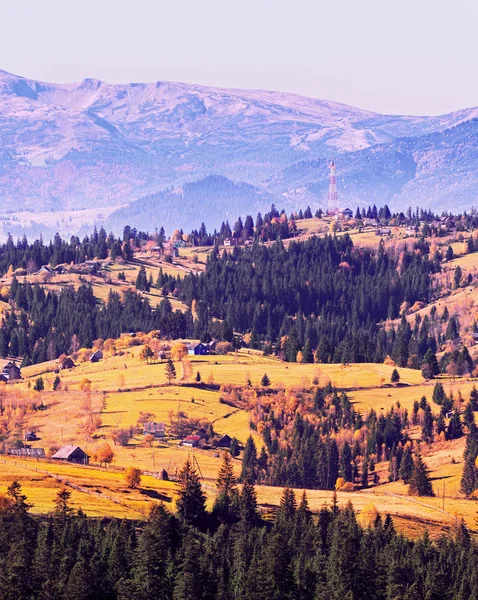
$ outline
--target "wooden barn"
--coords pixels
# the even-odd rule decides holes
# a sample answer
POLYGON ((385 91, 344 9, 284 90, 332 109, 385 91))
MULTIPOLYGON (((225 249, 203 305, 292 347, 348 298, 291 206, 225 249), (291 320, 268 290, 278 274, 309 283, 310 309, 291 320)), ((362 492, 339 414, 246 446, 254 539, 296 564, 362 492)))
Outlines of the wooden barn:
POLYGON ((103 359, 103 354, 101 350, 97 350, 91 355, 90 360, 90 362, 95 363, 96 363, 103 359))
POLYGON ((58 450, 51 458, 57 460, 78 464, 87 465, 89 464, 89 457, 80 447, 73 445, 65 445, 58 450))
POLYGON ((18 380, 22 378, 20 368, 12 361, 8 361, 4 366, 0 376, 3 381, 7 381, 18 380))

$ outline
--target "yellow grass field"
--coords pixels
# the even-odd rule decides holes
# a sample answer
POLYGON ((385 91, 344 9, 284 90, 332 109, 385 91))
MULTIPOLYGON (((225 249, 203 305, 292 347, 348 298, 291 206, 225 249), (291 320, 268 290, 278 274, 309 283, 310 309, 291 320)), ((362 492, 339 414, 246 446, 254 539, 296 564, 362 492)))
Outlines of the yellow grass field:
MULTIPOLYGON (((265 357, 254 352, 244 350, 237 353, 223 356, 189 356, 194 376, 198 370, 204 382, 211 378, 216 384, 227 384, 244 385, 249 378, 254 386, 259 386, 263 374, 267 373, 271 381, 271 388, 292 387, 310 387, 315 379, 322 387, 329 382, 341 389, 376 388, 389 382, 394 366, 369 363, 344 365, 336 364, 307 364, 285 363, 273 357, 265 357)), ((97 364, 84 363, 69 371, 62 371, 61 378, 72 389, 78 389, 83 378, 87 377, 92 383, 92 390, 108 392, 139 387, 153 387, 166 383, 164 361, 148 365, 142 362, 139 357, 141 346, 126 349, 124 355, 109 357, 97 364)), ((402 382, 411 385, 424 383, 420 371, 404 368, 399 370, 402 382)), ((53 371, 55 363, 44 363, 23 369, 24 377, 32 379, 49 369, 53 371)), ((181 378, 182 366, 177 363, 177 373, 181 378)), ((46 381, 52 382, 55 376, 52 372, 46 381)))
MULTIPOLYGON (((141 346, 124 349, 122 355, 108 357, 96 364, 86 362, 60 374, 63 391, 51 392, 55 363, 46 363, 23 369, 24 381, 6 387, 7 396, 17 391, 35 397, 47 404, 47 411, 27 412, 24 429, 35 427, 40 438, 33 446, 49 448, 64 443, 75 443, 91 454, 99 443, 110 439, 113 429, 134 426, 142 413, 152 413, 168 426, 178 413, 212 422, 215 432, 237 437, 243 444, 251 433, 259 447, 262 442, 258 435, 249 429, 249 412, 218 402, 222 392, 204 387, 166 384, 165 363, 145 364, 139 358, 141 346), (90 413, 99 415, 101 422, 91 437, 84 432, 83 423, 90 413), (47 388, 42 394, 31 392, 32 384, 41 373, 47 388), (81 382, 86 378, 91 381, 91 393, 80 391, 81 382)), ((393 366, 376 364, 326 365, 318 364, 304 365, 283 363, 276 359, 245 350, 225 356, 189 356, 194 376, 199 371, 205 383, 209 380, 221 385, 230 384, 245 385, 247 378, 257 387, 264 373, 268 374, 275 389, 286 387, 309 388, 314 380, 324 385, 329 381, 348 392, 355 408, 361 411, 387 409, 398 401, 410 410, 414 401, 425 395, 430 402, 434 383, 424 381, 419 371, 400 368, 401 386, 389 384, 393 366)), ((73 490, 74 504, 93 516, 101 514, 138 518, 147 512, 147 503, 164 497, 168 505, 173 506, 174 484, 143 477, 142 491, 129 491, 124 487, 122 469, 133 464, 145 471, 157 472, 165 469, 174 476, 188 457, 196 460, 207 489, 209 506, 214 500, 214 483, 221 461, 218 451, 180 447, 178 439, 154 441, 151 447, 144 443, 142 434, 136 432, 126 447, 113 446, 115 453, 114 470, 47 463, 44 468, 78 485, 102 491, 99 497, 73 490), (123 503, 119 505, 105 497, 110 495, 123 503)), ((437 530, 452 526, 455 515, 463 515, 470 528, 475 528, 476 504, 460 497, 458 490, 461 475, 464 438, 455 442, 438 444, 430 454, 424 449, 424 458, 430 470, 435 491, 441 498, 429 499, 408 498, 404 484, 387 483, 370 490, 346 494, 339 492, 339 502, 351 501, 359 512, 372 503, 381 512, 391 512, 404 532, 415 536, 427 527, 437 530), (441 496, 445 485, 446 493, 444 513, 441 496)), ((59 483, 50 477, 32 472, 9 461, 7 466, 0 463, 0 492, 17 473, 37 512, 49 512, 59 483)), ((466 400, 474 381, 443 379, 445 389, 457 395, 459 390, 466 400)), ((265 505, 278 505, 282 489, 258 486, 259 501, 265 505)), ((331 493, 312 490, 307 493, 311 508, 318 511, 325 501, 330 503, 331 493)), ((388 464, 378 464, 377 470, 386 481, 388 464)), ((234 461, 236 472, 240 473, 240 459, 234 461)), ((181 363, 175 363, 178 376, 182 374, 181 363)), ((29 465, 38 466, 36 461, 25 460, 29 465)))

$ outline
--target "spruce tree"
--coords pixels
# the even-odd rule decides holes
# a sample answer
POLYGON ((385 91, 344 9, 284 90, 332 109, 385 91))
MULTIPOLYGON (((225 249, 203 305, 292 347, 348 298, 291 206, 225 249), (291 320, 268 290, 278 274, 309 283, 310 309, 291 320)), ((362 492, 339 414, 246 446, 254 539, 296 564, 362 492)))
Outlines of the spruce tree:
POLYGON ((176 378, 176 370, 173 361, 170 359, 168 359, 165 368, 166 379, 168 380, 168 384, 172 384, 170 382, 176 378))
POLYGON ((405 484, 408 484, 412 475, 413 471, 413 458, 411 448, 408 443, 405 447, 400 465, 399 472, 399 477, 403 480, 405 484))
POLYGON ((476 471, 476 467, 475 463, 476 459, 473 455, 469 454, 466 458, 464 464, 460 486, 460 491, 468 497, 473 493, 476 488, 477 482, 476 471))
POLYGON ((188 459, 178 475, 178 484, 179 488, 178 493, 179 498, 176 503, 176 506, 179 517, 186 523, 200 527, 204 526, 206 517, 206 509, 205 507, 206 497, 201 485, 197 471, 193 467, 191 461, 188 459))
POLYGON ((242 489, 239 496, 239 513, 241 521, 249 527, 258 524, 260 518, 257 511, 258 507, 257 496, 254 485, 248 481, 245 481, 242 486, 242 489))
POLYGON ((459 412, 456 410, 452 413, 447 430, 446 435, 447 440, 451 440, 460 438, 463 434, 462 424, 459 412))
POLYGON ((352 454, 350 446, 347 441, 344 444, 340 458, 340 466, 339 475, 347 482, 351 482, 353 477, 352 462, 352 454))
POLYGON ((409 483, 409 487, 408 494, 418 496, 434 496, 433 488, 424 463, 420 454, 418 452, 413 461, 413 471, 409 483))
POLYGON ((237 484, 237 479, 235 475, 231 457, 228 451, 223 452, 222 463, 218 473, 216 484, 217 492, 213 508, 213 515, 221 521, 226 522, 233 521, 237 512, 238 497, 237 484))
POLYGON ((244 449, 242 462, 241 481, 245 481, 248 480, 255 483, 256 474, 257 454, 256 446, 252 437, 253 436, 249 436, 244 449))
POLYGON ((445 397, 445 393, 444 388, 441 382, 436 382, 433 391, 432 399, 436 404, 440 405, 442 404, 445 397))
POLYGON ((400 377, 399 373, 397 369, 395 369, 392 371, 391 378, 391 382, 393 383, 397 383, 400 381, 400 377))

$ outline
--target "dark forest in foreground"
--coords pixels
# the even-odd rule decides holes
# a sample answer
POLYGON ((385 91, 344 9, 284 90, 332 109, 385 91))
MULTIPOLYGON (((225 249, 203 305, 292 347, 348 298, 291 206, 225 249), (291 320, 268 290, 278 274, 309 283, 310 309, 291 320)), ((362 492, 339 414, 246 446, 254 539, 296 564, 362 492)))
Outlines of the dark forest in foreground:
POLYGON ((476 600, 478 596, 478 548, 462 523, 457 522, 451 534, 432 542, 427 535, 416 541, 408 540, 396 533, 391 517, 375 516, 367 528, 359 526, 352 504, 340 508, 335 501, 312 517, 304 494, 299 504, 292 490, 285 489, 272 521, 263 521, 258 512, 254 487, 246 483, 239 492, 229 462, 226 458, 218 478, 218 493, 211 513, 206 512, 203 493, 197 475, 188 462, 181 472, 176 515, 159 504, 153 509, 147 522, 120 521, 115 519, 91 520, 71 509, 68 490, 58 492, 55 511, 48 517, 40 519, 29 515, 29 505, 18 484, 13 482, 5 496, 0 497, 0 597, 4 600, 151 600, 229 600, 476 600))

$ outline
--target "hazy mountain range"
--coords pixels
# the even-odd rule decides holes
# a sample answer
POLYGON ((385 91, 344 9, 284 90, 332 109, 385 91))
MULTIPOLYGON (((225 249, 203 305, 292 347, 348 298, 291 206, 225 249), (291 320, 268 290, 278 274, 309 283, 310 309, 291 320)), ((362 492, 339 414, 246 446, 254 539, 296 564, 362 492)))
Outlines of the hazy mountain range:
POLYGON ((0 198, 5 211, 69 210, 78 208, 122 206, 107 223, 119 227, 125 223, 151 229, 156 225, 192 227, 204 220, 209 227, 217 226, 225 218, 265 209, 273 202, 287 209, 326 207, 328 179, 327 161, 336 160, 340 204, 352 207, 388 203, 393 209, 419 205, 437 210, 470 208, 478 197, 478 107, 436 117, 385 116, 333 102, 268 91, 230 90, 168 82, 111 85, 92 79, 70 84, 43 83, 0 71, 0 198))

